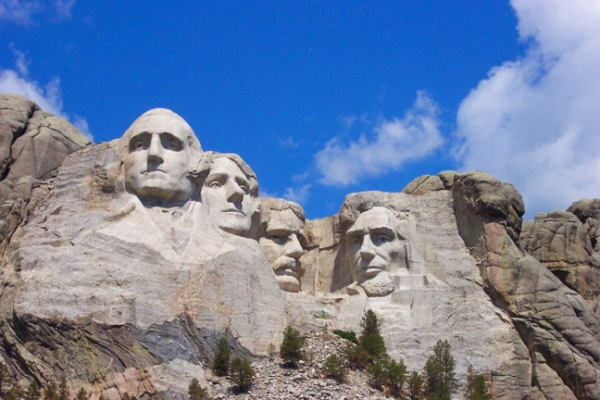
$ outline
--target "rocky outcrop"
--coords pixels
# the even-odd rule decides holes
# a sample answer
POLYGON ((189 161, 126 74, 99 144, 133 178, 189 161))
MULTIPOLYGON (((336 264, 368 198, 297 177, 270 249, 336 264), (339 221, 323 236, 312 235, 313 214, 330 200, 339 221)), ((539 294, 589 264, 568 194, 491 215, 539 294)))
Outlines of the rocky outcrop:
POLYGON ((36 104, 24 97, 16 95, 0 94, 0 205, 0 250, 4 250, 4 245, 13 232, 24 221, 25 215, 35 207, 28 204, 33 197, 35 201, 43 194, 36 190, 44 179, 48 178, 60 166, 67 155, 92 143, 79 131, 69 123, 63 119, 42 111, 36 104))
MULTIPOLYGON (((45 383, 67 378, 73 388, 85 387, 94 397, 116 400, 125 392, 144 398, 185 398, 190 379, 227 386, 206 373, 219 339, 226 336, 234 354, 254 357, 262 375, 280 375, 261 358, 279 347, 287 323, 316 338, 327 329, 359 330, 364 311, 374 309, 382 323, 381 331, 391 357, 403 358, 410 370, 421 370, 437 339, 448 340, 457 363, 457 377, 464 383, 468 364, 488 376, 495 399, 600 399, 600 320, 594 309, 597 294, 598 200, 582 200, 567 211, 545 214, 523 226, 524 202, 514 187, 480 171, 461 173, 451 171, 417 178, 400 193, 366 192, 349 194, 336 215, 305 223, 300 206, 278 208, 283 213, 259 219, 258 179, 238 155, 204 153, 190 126, 171 110, 155 109, 139 117, 121 139, 92 146, 63 121, 42 112, 25 99, 17 98, 0 110, 1 143, 12 145, 2 150, 2 242, 0 308, 0 355, 14 377, 45 383), (299 284, 280 286, 274 271, 279 264, 292 263, 303 271, 292 276, 299 284), (270 240, 269 259, 257 238, 270 240), (294 254, 282 252, 287 242, 294 254)), ((341 388, 321 379, 318 363, 298 372, 290 384, 271 393, 266 386, 280 378, 262 376, 256 387, 262 396, 343 395, 350 398, 376 395, 367 388, 341 388)), ((215 386, 213 392, 223 398, 229 395, 215 386)))
POLYGON ((600 372, 598 366, 600 359, 600 322, 588 303, 576 292, 570 289, 534 258, 525 253, 514 239, 516 228, 509 223, 518 219, 523 209, 520 196, 507 199, 502 208, 504 214, 513 217, 498 221, 498 214, 488 210, 498 208, 497 197, 493 192, 499 190, 504 195, 513 191, 504 189, 502 184, 488 175, 477 173, 457 177, 452 188, 458 225, 467 246, 478 260, 487 291, 495 302, 508 313, 528 353, 523 359, 521 379, 529 380, 542 396, 549 399, 569 398, 592 399, 600 398, 600 372))
POLYGON ((535 220, 524 223, 520 241, 521 246, 554 274, 567 286, 577 292, 592 305, 596 312, 600 313, 599 305, 600 295, 600 247, 598 243, 598 238, 600 234, 600 225, 598 217, 600 209, 600 199, 591 200, 583 199, 572 204, 567 211, 553 211, 549 213, 541 213, 536 216, 535 220))

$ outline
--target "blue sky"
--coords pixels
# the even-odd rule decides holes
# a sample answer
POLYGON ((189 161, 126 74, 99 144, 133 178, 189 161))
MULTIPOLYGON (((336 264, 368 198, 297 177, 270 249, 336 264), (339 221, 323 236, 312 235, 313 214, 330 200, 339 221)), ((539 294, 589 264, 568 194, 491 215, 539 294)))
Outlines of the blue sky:
POLYGON ((263 196, 286 197, 302 204, 311 220, 336 213, 347 193, 368 190, 399 191, 415 177, 448 169, 463 171, 479 168, 515 185, 524 197, 529 220, 538 212, 567 208, 575 199, 600 197, 600 4, 597 0, 429 1, 201 1, 87 2, 72 0, 0 0, 0 91, 27 95, 48 111, 64 116, 98 142, 119 138, 136 117, 153 107, 169 107, 192 125, 205 150, 239 153, 257 173, 263 196))

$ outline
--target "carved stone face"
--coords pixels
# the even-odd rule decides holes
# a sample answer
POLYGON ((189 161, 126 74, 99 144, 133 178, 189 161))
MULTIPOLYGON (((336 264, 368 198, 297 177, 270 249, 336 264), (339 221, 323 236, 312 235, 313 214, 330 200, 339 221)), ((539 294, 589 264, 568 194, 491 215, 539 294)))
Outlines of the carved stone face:
POLYGON ((139 196, 167 200, 185 200, 191 197, 193 190, 192 182, 186 177, 189 170, 190 150, 187 140, 187 132, 192 129, 179 117, 175 114, 170 115, 165 113, 155 114, 150 113, 141 117, 129 128, 129 135, 128 152, 124 159, 125 181, 126 188, 139 196))
POLYGON ((215 158, 212 164, 210 172, 204 183, 201 192, 201 197, 211 219, 216 223, 218 227, 227 232, 240 236, 245 235, 250 229, 252 216, 254 205, 254 200, 250 194, 250 183, 247 177, 237 165, 231 160, 225 157, 215 158))
POLYGON ((364 289, 368 296, 385 296, 393 291, 393 283, 389 272, 397 268, 404 258, 404 244, 399 238, 395 228, 395 217, 390 210, 384 207, 374 207, 360 215, 347 232, 345 237, 347 253, 347 260, 351 265, 352 278, 364 289))
POLYGON ((277 280, 281 289, 290 292, 298 292, 300 289, 300 278, 302 271, 301 264, 299 260, 304 252, 303 248, 300 242, 303 236, 303 231, 304 224, 294 213, 290 208, 282 211, 273 211, 270 215, 269 221, 263 237, 259 238, 259 243, 262 249, 272 266, 277 280))

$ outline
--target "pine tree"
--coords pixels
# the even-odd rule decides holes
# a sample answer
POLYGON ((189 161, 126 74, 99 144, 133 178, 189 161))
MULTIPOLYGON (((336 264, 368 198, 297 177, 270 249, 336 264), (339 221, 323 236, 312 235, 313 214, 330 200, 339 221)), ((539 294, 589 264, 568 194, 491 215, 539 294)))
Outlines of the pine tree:
POLYGON ((58 400, 58 389, 55 383, 54 382, 50 382, 46 388, 44 390, 44 400, 58 400))
POLYGON ((406 381, 408 372, 407 368, 402 359, 398 362, 392 360, 388 363, 387 368, 387 378, 389 387, 392 394, 399 396, 403 393, 405 381, 406 381))
POLYGON ((354 344, 349 342, 345 345, 344 354, 346 359, 351 369, 363 369, 367 362, 369 357, 368 353, 358 344, 354 344))
POLYGON ((217 376, 226 376, 229 371, 229 365, 231 352, 229 346, 227 339, 223 335, 218 344, 217 349, 215 355, 213 366, 213 370, 217 376))
MULTIPOLYGON (((87 393, 83 387, 77 392, 75 399, 76 400, 88 400, 89 398, 87 393)), ((128 400, 129 400, 129 398, 125 399, 128 400)), ((126 395, 127 396, 128 396, 127 392, 126 395)))
POLYGON ((379 358, 387 355, 385 343, 379 331, 380 323, 376 315, 372 310, 368 310, 360 323, 362 330, 361 336, 359 338, 359 344, 361 348, 365 350, 368 355, 368 362, 374 362, 379 358))
POLYGON ((453 393, 456 392, 458 385, 455 375, 455 367, 456 363, 451 353, 451 345, 446 341, 439 340, 434 347, 434 354, 428 358, 424 370, 427 398, 433 400, 450 400, 453 393))
POLYGON ((208 392, 206 388, 201 387, 197 379, 193 378, 188 388, 188 396, 189 400, 209 400, 212 398, 208 394, 208 392))
POLYGON ((231 380, 237 385, 239 392, 246 392, 250 388, 252 384, 254 379, 255 373, 253 369, 250 364, 249 360, 245 358, 241 359, 236 356, 232 361, 230 367, 230 372, 231 380))
POLYGON ((69 400, 69 395, 68 390, 67 383, 65 378, 63 378, 59 386, 58 395, 58 399, 61 400, 69 400))
POLYGON ((467 386, 465 392, 465 398, 466 400, 470 400, 471 397, 473 393, 474 388, 474 384, 475 378, 476 376, 474 372, 474 368, 472 364, 469 364, 467 371, 467 386))
POLYGON ((8 383, 10 376, 8 372, 8 369, 4 363, 0 363, 0 395, 4 394, 5 390, 6 383, 8 383))
POLYGON ((339 383, 344 383, 346 379, 347 375, 347 368, 343 360, 335 354, 331 354, 325 361, 324 368, 324 373, 329 377, 335 379, 339 383))
POLYGON ((280 356, 287 366, 296 367, 296 363, 303 358, 301 349, 304 343, 303 339, 298 331, 290 326, 288 326, 284 332, 284 337, 280 349, 280 356))
POLYGON ((473 392, 469 399, 470 400, 490 400, 494 397, 488 391, 488 387, 486 383, 485 379, 483 375, 479 375, 474 378, 473 392))
POLYGON ((376 360, 372 365, 367 368, 367 373, 369 378, 369 382, 375 389, 380 389, 387 384, 387 372, 389 359, 383 357, 376 360))
POLYGON ((32 381, 28 386, 26 391, 24 395, 24 400, 40 400, 41 395, 40 390, 36 382, 32 381))
POLYGON ((409 377, 408 382, 408 394, 410 400, 420 400, 423 398, 423 394, 424 388, 423 389, 424 382, 422 377, 417 371, 413 371, 409 377))

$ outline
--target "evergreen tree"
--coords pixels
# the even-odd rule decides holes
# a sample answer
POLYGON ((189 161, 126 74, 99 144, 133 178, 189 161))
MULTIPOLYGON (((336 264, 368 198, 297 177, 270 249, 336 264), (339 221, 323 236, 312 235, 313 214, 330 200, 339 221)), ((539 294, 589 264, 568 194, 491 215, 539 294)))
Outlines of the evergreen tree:
POLYGON ((228 373, 231 352, 229 346, 227 339, 223 335, 218 344, 217 349, 215 355, 213 366, 213 370, 217 376, 226 376, 228 373))
MULTIPOLYGON (((87 393, 83 387, 77 392, 75 399, 76 400, 89 400, 88 394, 87 393)), ((125 394, 128 397, 123 399, 125 400, 130 400, 130 399, 127 393, 125 394)))
POLYGON ((424 388, 423 389, 424 382, 422 377, 417 371, 413 371, 409 377, 408 382, 408 394, 410 400, 420 400, 423 398, 423 394, 424 388))
POLYGON ((456 392, 458 385, 455 375, 455 360, 451 353, 451 345, 446 341, 439 340, 434 347, 434 354, 428 358, 424 370, 427 398, 433 400, 450 400, 453 393, 456 392))
POLYGON ((360 325, 362 329, 361 335, 363 336, 377 333, 377 334, 381 333, 379 331, 380 323, 378 320, 377 316, 373 311, 369 309, 365 314, 362 319, 360 325))
POLYGON ((405 381, 406 381, 408 372, 407 368, 402 359, 398 362, 392 360, 388 363, 387 368, 387 378, 390 391, 394 396, 399 396, 403 393, 405 381))
POLYGON ((54 382, 50 382, 46 388, 44 390, 44 400, 58 400, 58 389, 55 383, 54 382))
POLYGON ((473 387, 473 392, 469 398, 469 400, 490 400, 494 397, 488 391, 488 387, 486 383, 483 375, 479 375, 475 377, 473 387))
POLYGON ((345 364, 342 359, 335 354, 331 354, 333 355, 328 356, 325 362, 324 367, 324 373, 329 377, 335 379, 339 383, 345 382, 347 375, 347 368, 345 364))
POLYGON ((359 344, 361 348, 365 350, 368 355, 368 361, 373 362, 386 355, 386 347, 383 339, 379 331, 380 323, 376 315, 372 310, 368 310, 360 323, 362 330, 361 336, 359 338, 359 344))
POLYGON ((32 381, 28 386, 26 391, 24 395, 24 400, 40 400, 41 395, 40 390, 36 382, 32 381))
POLYGON ((301 349, 304 343, 303 339, 298 331, 290 326, 288 326, 284 332, 284 337, 280 349, 280 356, 287 366, 296 367, 296 363, 302 359, 302 353, 301 349))
POLYGON ((208 394, 208 392, 206 388, 201 387, 197 379, 193 378, 188 388, 188 396, 189 400, 209 400, 212 398, 208 394))
POLYGON ((346 345, 344 352, 345 357, 351 369, 363 369, 367 362, 369 357, 368 353, 359 345, 354 344, 349 342, 346 345))
POLYGON ((476 376, 474 372, 474 368, 472 364, 469 364, 467 371, 467 387, 465 391, 465 399, 468 400, 470 399, 473 393, 474 385, 474 381, 476 376))
POLYGON ((63 378, 59 386, 58 395, 58 399, 61 400, 69 400, 69 395, 68 390, 67 383, 65 378, 63 378))
POLYGON ((388 365, 389 359, 381 357, 375 361, 372 365, 367 368, 367 373, 369 378, 369 382, 374 388, 378 389, 382 389, 383 386, 387 384, 387 375, 388 365))
POLYGON ((250 388, 252 384, 254 379, 255 373, 253 369, 250 364, 249 360, 245 358, 241 359, 236 356, 232 361, 230 367, 230 372, 231 380, 237 385, 239 392, 246 392, 250 388))

